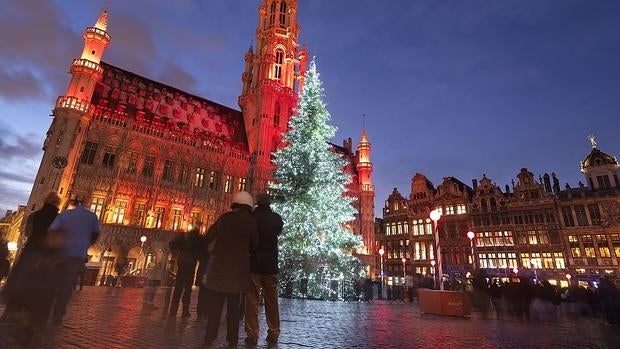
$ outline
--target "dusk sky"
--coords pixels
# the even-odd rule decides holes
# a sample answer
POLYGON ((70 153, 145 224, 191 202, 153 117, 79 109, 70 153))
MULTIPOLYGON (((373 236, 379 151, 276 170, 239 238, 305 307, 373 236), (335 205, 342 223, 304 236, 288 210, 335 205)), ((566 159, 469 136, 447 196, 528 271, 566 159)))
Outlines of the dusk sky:
MULTIPOLYGON (((434 184, 440 184, 443 177, 453 176, 470 185, 472 180, 485 174, 503 188, 525 166, 536 175, 554 171, 562 182, 575 186, 582 178, 578 165, 591 149, 586 135, 594 133, 600 149, 614 156, 620 151, 620 3, 616 0, 381 0, 300 0, 298 17, 301 28, 300 40, 317 60, 333 124, 339 129, 335 144, 350 136, 358 143, 362 126, 362 114, 367 114, 366 127, 372 146, 377 214, 394 186, 404 195, 409 195, 412 174, 425 173, 434 184)), ((52 117, 48 116, 58 95, 64 94, 69 78, 67 72, 72 59, 81 55, 83 28, 93 25, 104 6, 104 0, 4 0, 0 2, 0 159, 0 210, 13 209, 26 202, 42 153, 41 146, 52 117)), ((140 0, 110 2, 109 32, 113 38, 103 61, 234 108, 241 89, 244 54, 254 40, 260 0, 140 0)))

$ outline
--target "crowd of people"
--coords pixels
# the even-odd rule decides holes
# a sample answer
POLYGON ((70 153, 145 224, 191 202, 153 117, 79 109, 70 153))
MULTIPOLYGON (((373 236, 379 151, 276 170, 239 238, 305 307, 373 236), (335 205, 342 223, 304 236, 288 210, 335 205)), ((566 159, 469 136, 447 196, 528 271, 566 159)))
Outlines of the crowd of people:
MULTIPOLYGON (((261 295, 265 305, 265 315, 268 328, 265 340, 269 343, 277 343, 280 332, 277 286, 278 272, 278 235, 282 232, 283 224, 281 217, 270 209, 270 197, 266 194, 257 194, 255 207, 253 196, 249 193, 242 191, 234 195, 230 211, 220 216, 204 235, 200 235, 201 223, 196 222, 190 231, 173 239, 169 244, 170 249, 175 255, 177 270, 168 315, 176 318, 181 307, 181 318, 191 317, 190 307, 192 286, 199 286, 196 309, 197 320, 206 320, 205 346, 211 345, 217 338, 224 305, 226 303, 226 341, 231 345, 237 344, 239 339, 239 323, 245 319, 246 344, 257 345, 259 333, 258 317, 259 309, 259 299, 261 295)), ((148 274, 149 280, 145 294, 145 306, 151 307, 156 290, 158 279, 148 274)))
POLYGON ((70 208, 59 214, 60 198, 56 193, 52 192, 46 196, 43 207, 29 216, 25 228, 25 233, 28 238, 2 290, 2 298, 7 305, 0 321, 16 324, 17 328, 13 333, 19 343, 26 345, 35 344, 40 341, 51 312, 53 325, 58 325, 62 323, 77 278, 82 271, 88 247, 97 240, 99 233, 99 223, 96 215, 82 206, 82 201, 79 197, 71 200, 70 208))

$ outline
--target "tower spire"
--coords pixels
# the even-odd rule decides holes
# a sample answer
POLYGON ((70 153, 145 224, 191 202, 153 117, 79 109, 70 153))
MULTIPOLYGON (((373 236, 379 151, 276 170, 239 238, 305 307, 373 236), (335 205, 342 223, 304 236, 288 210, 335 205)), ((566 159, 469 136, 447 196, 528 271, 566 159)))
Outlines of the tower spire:
POLYGON ((99 29, 103 31, 107 31, 108 17, 109 12, 108 9, 109 2, 106 2, 106 6, 99 16, 97 21, 94 26, 94 27, 99 29))

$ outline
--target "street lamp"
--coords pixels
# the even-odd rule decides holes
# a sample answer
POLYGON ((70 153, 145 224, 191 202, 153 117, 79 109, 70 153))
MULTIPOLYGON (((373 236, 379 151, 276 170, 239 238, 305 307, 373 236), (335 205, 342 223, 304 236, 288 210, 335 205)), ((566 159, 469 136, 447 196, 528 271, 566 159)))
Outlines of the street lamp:
POLYGON ((568 286, 570 287, 571 283, 570 281, 572 277, 571 273, 570 275, 568 272, 565 276, 568 282, 568 286))
POLYGON ((403 257, 401 260, 403 264, 403 278, 406 278, 406 258, 403 257))
POLYGON ((435 271, 435 267, 436 263, 435 260, 431 260, 431 267, 432 265, 431 271, 433 279, 434 288, 436 288, 436 282, 435 271))
POLYGON ((147 240, 147 237, 143 235, 143 236, 140 237, 141 245, 141 249, 140 251, 143 257, 143 264, 142 269, 141 276, 144 276, 145 272, 146 262, 146 256, 144 253, 143 248, 144 244, 147 240))
POLYGON ((382 246, 379 250, 380 258, 380 271, 381 283, 383 286, 383 256, 385 252, 382 246))
POLYGON ((518 271, 519 271, 517 267, 514 267, 512 270, 516 277, 517 275, 518 277, 518 271))
POLYGON ((439 281, 440 285, 440 290, 444 289, 442 280, 443 272, 442 268, 441 251, 439 240, 439 236, 437 222, 441 218, 442 214, 439 209, 435 209, 430 212, 429 218, 434 222, 435 243, 436 245, 435 251, 437 260, 437 267, 438 271, 437 273, 438 277, 440 277, 439 281))
POLYGON ((472 265, 474 270, 476 269, 475 256, 474 251, 473 238, 475 237, 475 233, 473 231, 469 231, 467 234, 467 238, 468 237, 470 241, 470 245, 472 258, 472 265))

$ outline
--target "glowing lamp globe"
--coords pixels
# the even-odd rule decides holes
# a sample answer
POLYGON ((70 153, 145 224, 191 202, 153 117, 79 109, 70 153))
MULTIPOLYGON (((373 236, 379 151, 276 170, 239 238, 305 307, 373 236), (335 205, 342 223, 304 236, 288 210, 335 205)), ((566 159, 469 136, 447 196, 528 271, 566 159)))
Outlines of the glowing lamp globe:
POLYGON ((401 259, 402 263, 406 263, 406 258, 402 257, 404 258, 401 259))
POLYGON ((569 282, 572 277, 571 274, 567 274, 565 275, 566 277, 567 280, 568 278, 569 282))
POLYGON ((436 263, 435 260, 432 260, 431 263, 432 266, 434 267, 436 263))
POLYGON ((429 216, 431 220, 432 220, 436 222, 440 219, 442 214, 441 213, 438 209, 435 209, 431 211, 429 216))
POLYGON ((379 253, 382 257, 384 253, 384 249, 382 248, 379 249, 379 253))
POLYGON ((471 240, 475 237, 475 233, 473 231, 469 231, 467 234, 467 237, 471 240))
POLYGON ((515 267, 515 269, 514 267, 512 271, 516 274, 518 273, 518 268, 515 267))
POLYGON ((147 239, 147 237, 145 236, 142 236, 141 235, 140 240, 143 244, 147 239))

